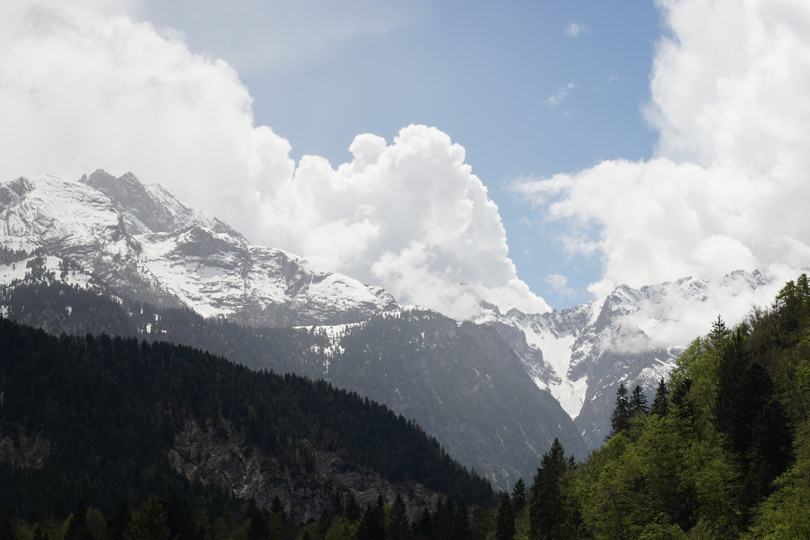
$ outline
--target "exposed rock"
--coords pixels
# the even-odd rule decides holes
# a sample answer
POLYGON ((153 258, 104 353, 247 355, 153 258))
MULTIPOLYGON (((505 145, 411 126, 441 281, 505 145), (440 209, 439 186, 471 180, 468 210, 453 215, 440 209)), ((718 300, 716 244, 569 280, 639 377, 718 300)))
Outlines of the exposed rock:
POLYGON ((41 469, 47 461, 51 451, 50 442, 46 437, 39 435, 29 435, 24 433, 20 433, 15 437, 8 435, 0 435, 0 462, 10 464, 12 467, 24 469, 41 469))
POLYGON ((204 486, 214 486, 233 497, 244 500, 254 498, 260 507, 268 509, 276 495, 284 504, 289 516, 298 523, 319 517, 331 504, 330 496, 335 489, 351 492, 362 508, 373 502, 380 493, 387 504, 392 504, 398 493, 404 500, 409 517, 415 520, 426 506, 433 508, 439 496, 420 484, 393 485, 377 474, 352 467, 332 453, 318 450, 311 451, 315 466, 305 473, 281 469, 277 460, 259 447, 247 443, 245 435, 236 429, 230 421, 222 419, 202 425, 190 418, 175 438, 175 443, 168 453, 169 461, 175 470, 189 480, 199 482, 204 486))

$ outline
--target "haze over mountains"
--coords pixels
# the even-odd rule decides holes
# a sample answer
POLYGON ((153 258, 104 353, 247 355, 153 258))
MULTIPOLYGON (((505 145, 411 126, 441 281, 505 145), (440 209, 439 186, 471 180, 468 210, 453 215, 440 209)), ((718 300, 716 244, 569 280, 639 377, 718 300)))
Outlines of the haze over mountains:
POLYGON ((641 385, 650 391, 669 371, 678 352, 718 314, 717 298, 738 303, 728 322, 751 308, 751 298, 773 298, 774 281, 762 273, 735 271, 714 282, 691 278, 639 288, 618 287, 604 299, 549 313, 502 312, 481 298, 478 314, 472 321, 457 321, 426 309, 399 305, 389 292, 340 274, 317 269, 298 256, 270 247, 254 246, 237 231, 221 221, 188 207, 159 185, 144 185, 131 173, 117 178, 98 170, 78 181, 43 175, 23 177, 0 185, 0 280, 5 286, 1 314, 57 332, 83 333, 99 330, 82 326, 78 308, 48 297, 49 309, 14 297, 14 291, 45 284, 68 285, 119 306, 130 331, 148 339, 167 339, 186 344, 196 338, 160 318, 160 310, 184 307, 198 316, 197 326, 224 320, 257 330, 243 347, 212 343, 215 352, 252 367, 295 372, 313 378, 322 378, 388 405, 396 412, 414 420, 443 444, 449 454, 503 487, 531 475, 553 439, 560 438, 569 452, 579 457, 601 444, 609 429, 609 418, 618 384, 641 385), (299 344, 272 358, 257 352, 262 328, 293 328, 290 339, 299 344), (672 317, 686 306, 694 315, 690 325, 672 317))

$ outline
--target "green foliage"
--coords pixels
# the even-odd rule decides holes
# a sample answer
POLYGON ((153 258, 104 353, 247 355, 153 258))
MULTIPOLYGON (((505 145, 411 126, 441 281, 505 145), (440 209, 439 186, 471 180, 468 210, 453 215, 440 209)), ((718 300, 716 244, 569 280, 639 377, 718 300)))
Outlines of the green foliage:
POLYGON ((629 402, 627 396, 627 390, 624 383, 620 383, 616 393, 616 400, 615 407, 611 416, 611 436, 615 435, 629 428, 632 415, 629 402))
POLYGON ((512 491, 511 496, 512 505, 516 514, 522 511, 527 501, 528 496, 527 493, 526 486, 522 478, 519 478, 515 484, 512 491))
POLYGON ((663 377, 662 377, 659 382, 650 412, 659 416, 665 416, 668 412, 669 403, 670 397, 669 398, 670 393, 669 389, 663 377))
POLYGON ((133 512, 131 520, 125 529, 124 536, 125 540, 171 540, 171 535, 167 522, 167 517, 166 512, 160 503, 155 498, 149 498, 137 508, 133 512))

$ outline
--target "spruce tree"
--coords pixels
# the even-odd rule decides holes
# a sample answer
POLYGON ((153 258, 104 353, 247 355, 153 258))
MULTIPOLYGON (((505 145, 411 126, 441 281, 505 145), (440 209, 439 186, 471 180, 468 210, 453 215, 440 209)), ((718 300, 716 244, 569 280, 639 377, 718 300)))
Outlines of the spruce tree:
POLYGON ((719 314, 715 320, 712 324, 712 328, 709 334, 709 338, 712 344, 716 346, 722 343, 730 334, 730 332, 726 326, 719 314))
POLYGON ((397 493, 395 500, 386 518, 387 534, 387 538, 394 540, 403 540, 409 535, 409 521, 407 516, 405 504, 400 493, 397 493))
POLYGON ((373 540, 384 539, 386 531, 385 527, 384 510, 384 504, 381 496, 379 494, 375 504, 369 503, 359 525, 357 536, 357 540, 373 540))
POLYGON ((513 508, 516 514, 520 512, 526 504, 527 500, 527 493, 525 484, 522 478, 519 478, 514 487, 512 491, 511 499, 513 508))
POLYGON ((669 391, 663 376, 659 382, 650 412, 659 416, 666 416, 669 400, 669 391))
POLYGON ((505 492, 501 494, 499 505, 497 509, 496 528, 496 540, 513 540, 516 531, 515 524, 515 512, 509 494, 505 492))
POLYGON ((648 414, 649 412, 649 408, 647 398, 642 388, 638 385, 636 385, 629 401, 629 413, 631 418, 648 414))
POLYGON ((616 396, 616 404, 613 412, 611 416, 611 436, 623 431, 629 427, 629 422, 631 415, 627 395, 627 390, 624 383, 620 383, 616 396))
POLYGON ((569 507, 564 483, 568 472, 573 463, 566 457, 561 443, 555 438, 548 453, 544 454, 530 491, 529 510, 530 529, 532 538, 562 540, 572 537, 570 518, 572 514, 569 507))

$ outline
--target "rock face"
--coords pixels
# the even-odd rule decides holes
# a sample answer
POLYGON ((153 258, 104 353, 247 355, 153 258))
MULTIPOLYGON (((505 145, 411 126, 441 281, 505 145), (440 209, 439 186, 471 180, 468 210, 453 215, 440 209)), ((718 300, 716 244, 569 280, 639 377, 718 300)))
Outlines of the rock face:
POLYGON ((51 451, 51 444, 47 437, 38 434, 32 435, 23 432, 14 437, 6 435, 0 435, 0 463, 4 463, 20 469, 41 469, 47 461, 51 451))
POLYGON ((388 406, 399 414, 412 419, 442 443, 448 453, 485 476, 498 488, 509 489, 518 478, 532 478, 542 457, 556 437, 563 443, 568 453, 584 458, 587 451, 573 422, 549 393, 538 389, 526 375, 525 367, 518 356, 493 329, 469 322, 460 323, 434 312, 413 308, 379 315, 366 322, 335 329, 321 329, 332 338, 324 344, 320 364, 309 358, 293 369, 311 377, 326 379, 340 387, 356 391, 388 406))
POLYGON ((378 287, 370 287, 341 274, 316 271, 303 259, 280 250, 250 245, 244 237, 219 220, 187 207, 161 186, 144 186, 131 173, 115 178, 101 170, 77 182, 46 176, 22 178, 0 186, 0 245, 5 248, 30 252, 41 250, 60 259, 60 265, 69 265, 72 273, 66 280, 101 285, 131 299, 161 306, 185 306, 206 317, 224 317, 253 326, 281 326, 346 323, 361 320, 394 306, 394 297, 378 287))
POLYGON ((333 490, 339 486, 353 495, 362 509, 374 502, 379 494, 387 504, 392 504, 398 495, 403 499, 410 519, 415 520, 425 507, 433 508, 440 496, 415 482, 399 485, 392 484, 377 474, 352 467, 334 454, 320 450, 314 450, 314 475, 308 478, 294 475, 282 469, 274 458, 257 447, 246 444, 245 436, 234 428, 233 424, 223 419, 203 425, 189 418, 180 432, 176 434, 174 446, 168 452, 169 461, 174 469, 190 481, 198 482, 205 487, 212 486, 239 500, 255 499, 260 508, 269 508, 275 496, 293 513, 289 516, 296 522, 303 523, 319 518, 330 506, 333 490))

